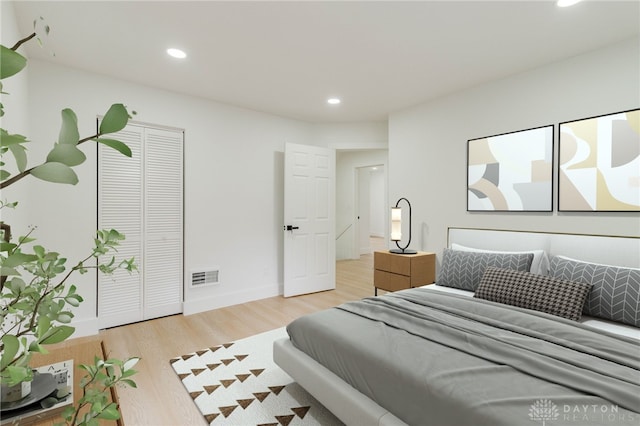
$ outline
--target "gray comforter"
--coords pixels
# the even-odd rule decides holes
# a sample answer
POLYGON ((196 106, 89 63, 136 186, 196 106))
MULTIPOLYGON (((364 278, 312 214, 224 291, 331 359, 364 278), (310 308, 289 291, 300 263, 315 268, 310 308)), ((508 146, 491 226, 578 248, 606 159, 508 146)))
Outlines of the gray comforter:
POLYGON ((586 425, 640 425, 640 347, 637 341, 620 337, 553 316, 476 299, 419 288, 353 302, 297 319, 287 327, 293 344, 332 371, 352 386, 410 425, 586 425))

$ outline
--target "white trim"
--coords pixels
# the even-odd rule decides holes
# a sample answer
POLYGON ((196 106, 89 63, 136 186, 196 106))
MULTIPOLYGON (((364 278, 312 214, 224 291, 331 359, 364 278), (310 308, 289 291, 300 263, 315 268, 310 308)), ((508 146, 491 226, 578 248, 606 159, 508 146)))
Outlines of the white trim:
POLYGON ((226 307, 281 295, 282 284, 273 283, 275 284, 266 285, 256 288, 222 294, 217 294, 206 298, 200 297, 195 300, 185 301, 183 307, 184 315, 190 315, 220 308, 226 307))

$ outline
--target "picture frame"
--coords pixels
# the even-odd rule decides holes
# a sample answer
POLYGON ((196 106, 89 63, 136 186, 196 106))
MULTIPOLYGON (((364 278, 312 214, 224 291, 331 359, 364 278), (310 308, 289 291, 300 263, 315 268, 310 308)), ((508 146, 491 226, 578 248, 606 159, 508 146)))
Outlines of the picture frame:
POLYGON ((554 124, 539 127, 468 140, 467 145, 467 211, 549 212, 553 210, 554 124))
POLYGON ((0 426, 18 425, 25 425, 48 420, 60 415, 64 409, 72 405, 74 401, 73 386, 74 388, 74 360, 70 359, 63 361, 49 364, 35 368, 36 374, 47 375, 52 378, 47 381, 50 391, 46 394, 42 394, 36 398, 34 394, 32 399, 26 397, 19 401, 14 402, 15 407, 7 409, 3 406, 0 418, 0 426))
POLYGON ((640 108, 559 123, 558 205, 558 211, 585 212, 640 212, 640 108))

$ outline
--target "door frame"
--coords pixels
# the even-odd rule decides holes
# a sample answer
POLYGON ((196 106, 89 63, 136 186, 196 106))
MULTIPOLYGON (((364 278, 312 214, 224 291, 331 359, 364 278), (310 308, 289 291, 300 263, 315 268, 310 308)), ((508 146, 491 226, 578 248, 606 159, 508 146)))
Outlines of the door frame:
MULTIPOLYGON (((385 192, 384 197, 388 206, 389 204, 388 200, 389 184, 389 156, 388 154, 389 148, 387 144, 375 143, 369 144, 355 144, 352 146, 348 144, 329 144, 329 147, 336 149, 336 164, 339 153, 344 152, 348 152, 359 151, 364 153, 372 151, 383 150, 387 152, 384 163, 380 163, 379 161, 363 160, 359 163, 354 165, 350 171, 353 187, 349 196, 353 203, 354 209, 352 220, 357 222, 357 215, 356 208, 358 200, 357 198, 358 186, 357 168, 377 165, 381 165, 385 167, 385 192)), ((350 241, 350 253, 348 259, 359 259, 359 242, 358 227, 357 223, 353 226, 354 230, 350 237, 346 236, 350 241)), ((388 210, 385 214, 385 223, 389 223, 388 210)), ((388 239, 389 229, 385 228, 385 239, 388 239)), ((340 208, 337 202, 338 195, 336 190, 336 211, 340 208)), ((340 252, 336 248, 336 253, 340 252)))
MULTIPOLYGON (((388 187, 387 166, 383 163, 354 167, 355 182, 354 189, 354 200, 356 225, 354 235, 354 245, 352 254, 356 260, 363 254, 361 243, 363 230, 361 224, 361 220, 363 213, 359 210, 361 201, 360 197, 361 191, 365 188, 361 188, 360 172, 364 169, 369 169, 375 167, 383 167, 383 178, 385 183, 383 189, 385 204, 386 206, 388 203, 388 187)), ((386 209, 383 213, 384 223, 388 223, 389 213, 386 209)), ((383 227, 383 238, 387 239, 389 232, 388 227, 383 227)), ((367 211, 368 218, 370 224, 370 210, 367 211)), ((371 187, 370 181, 368 188, 369 190, 371 187)))

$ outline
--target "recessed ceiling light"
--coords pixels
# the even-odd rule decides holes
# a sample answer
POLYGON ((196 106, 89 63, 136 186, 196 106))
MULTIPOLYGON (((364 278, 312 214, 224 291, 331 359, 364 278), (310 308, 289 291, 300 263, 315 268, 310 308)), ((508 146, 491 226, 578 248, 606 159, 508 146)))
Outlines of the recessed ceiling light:
POLYGON ((336 105, 341 103, 341 100, 338 98, 329 98, 327 101, 329 104, 336 105))
POLYGON ((558 0, 556 4, 557 4, 558 7, 568 7, 574 5, 582 0, 558 0))
POLYGON ((168 49, 167 50, 167 54, 175 58, 182 59, 186 58, 186 56, 187 56, 185 52, 179 49, 174 48, 170 48, 168 49))

